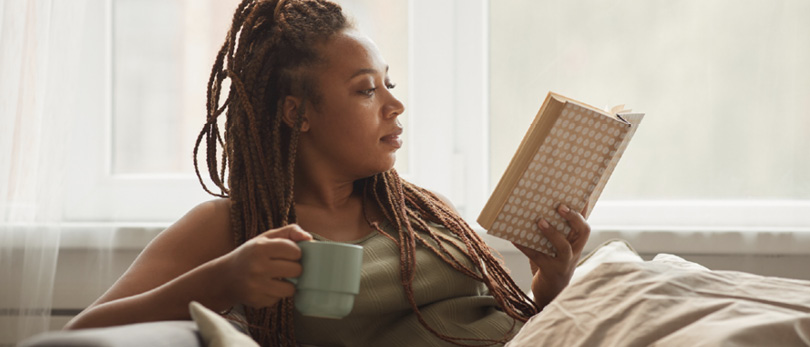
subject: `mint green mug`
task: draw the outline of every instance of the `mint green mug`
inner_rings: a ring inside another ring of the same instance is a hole
[[[297,243],[302,252],[301,264],[303,273],[297,278],[288,278],[296,287],[296,293],[294,299],[296,308],[302,315],[322,318],[341,319],[350,313],[353,307],[355,295],[359,294],[363,250],[363,246],[327,241],[303,241]]]

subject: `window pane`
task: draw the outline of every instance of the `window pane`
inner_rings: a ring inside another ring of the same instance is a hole
[[[207,82],[215,55],[223,41],[238,1],[206,0],[113,0],[113,173],[192,173],[193,169],[191,158],[194,143],[206,117],[205,103]]]
[[[665,0],[563,1],[499,0],[490,2],[491,148],[493,187],[501,175],[548,91],[553,91],[599,106],[622,104],[648,114],[602,196],[607,199],[810,199],[810,63],[810,20],[810,2],[785,0],[766,1],[702,0],[669,1]]]
[[[121,174],[193,173],[191,157],[194,142],[205,120],[205,103],[207,83],[213,61],[231,23],[232,15],[239,1],[205,0],[113,0],[113,173]],[[394,92],[407,106],[408,74],[408,31],[407,0],[399,0],[383,4],[368,0],[343,1],[344,7],[356,17],[361,29],[376,41],[391,67],[390,76],[397,86]],[[397,169],[403,173],[408,173],[407,142],[398,155]],[[407,115],[400,120],[407,126]]]

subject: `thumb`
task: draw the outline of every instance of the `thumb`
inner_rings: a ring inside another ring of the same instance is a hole
[[[536,274],[539,268],[534,259],[533,256],[536,251],[513,242],[513,245],[525,255],[526,255],[529,261],[530,268],[532,275]]]
[[[513,245],[525,255],[529,258],[530,264],[539,268],[544,268],[550,265],[551,262],[553,262],[553,258],[550,256],[540,251],[521,245],[517,244],[513,242]]]
[[[536,264],[537,263],[536,259],[542,255],[544,254],[540,252],[533,249],[513,242],[513,245],[525,255],[534,263]]]
[[[309,241],[314,239],[311,234],[303,230],[299,225],[295,224],[290,224],[283,227],[276,229],[269,230],[260,235],[263,237],[270,238],[281,238],[288,239],[295,242],[304,241]]]

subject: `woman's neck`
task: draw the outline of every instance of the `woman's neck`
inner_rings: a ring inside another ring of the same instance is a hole
[[[377,221],[381,220],[381,215],[374,207],[369,211],[365,211],[366,207],[363,200],[361,191],[354,190],[354,183],[335,185],[316,185],[309,182],[302,182],[296,185],[295,195],[297,222],[304,230],[314,233],[333,241],[345,242],[359,239],[374,231],[368,222],[372,220]]]
[[[360,192],[355,191],[354,181],[343,179],[339,179],[323,174],[305,174],[301,172],[304,170],[297,170],[294,188],[294,197],[296,206],[304,206],[321,209],[329,211],[336,211],[344,208],[361,195]]]

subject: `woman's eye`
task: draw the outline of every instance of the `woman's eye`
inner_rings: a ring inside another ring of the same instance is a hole
[[[373,87],[375,88],[371,88],[358,91],[360,93],[366,96],[370,97],[375,95],[377,87]],[[390,83],[390,82],[385,84],[386,88],[390,90],[396,87],[396,83]]]

